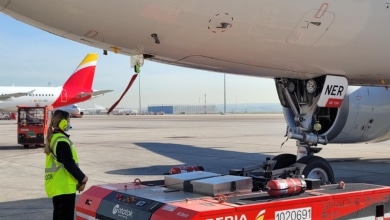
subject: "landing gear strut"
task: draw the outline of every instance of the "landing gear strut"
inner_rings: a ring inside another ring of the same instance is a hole
[[[325,136],[318,135],[318,132],[321,128],[321,126],[316,120],[317,103],[320,97],[325,78],[320,76],[319,78],[306,80],[289,79],[285,78],[275,79],[277,89],[280,101],[284,108],[285,117],[288,124],[287,134],[288,138],[296,139],[297,154],[294,158],[293,155],[288,156],[289,163],[287,165],[299,164],[301,167],[300,174],[305,176],[307,178],[320,179],[322,184],[330,183],[334,183],[334,174],[332,168],[326,160],[320,157],[314,156],[314,153],[318,153],[322,148],[318,148],[316,144],[327,144],[327,140]],[[281,169],[280,155],[272,159],[277,161],[273,169]],[[285,159],[286,155],[282,158]],[[294,163],[291,162],[295,159]]]
[[[282,154],[278,155],[273,158],[269,158],[261,165],[245,167],[241,169],[233,169],[228,172],[232,175],[252,176],[254,189],[252,190],[261,190],[267,186],[267,182],[274,179],[281,178],[304,178],[324,184],[330,184],[335,183],[334,173],[329,163],[323,158],[314,155],[322,150],[317,144],[327,145],[328,141],[324,131],[326,131],[331,127],[334,113],[338,111],[345,95],[348,83],[345,77],[331,76],[328,75],[306,80],[302,79],[276,78],[275,81],[279,99],[283,107],[283,111],[287,125],[286,136],[290,139],[296,139],[297,154]]]
[[[323,76],[314,79],[304,80],[281,78],[275,79],[275,81],[280,101],[284,109],[284,113],[288,126],[286,135],[291,139],[296,139],[297,155],[282,154],[273,158],[275,162],[273,169],[275,170],[296,165],[300,167],[300,174],[305,176],[305,178],[320,179],[321,184],[334,183],[334,173],[329,163],[324,159],[313,154],[320,152],[322,148],[317,147],[318,144],[326,145],[328,142],[327,137],[319,134],[322,127],[318,120],[319,116],[319,103],[322,93],[322,91],[326,84],[327,77],[335,77],[333,76]]]

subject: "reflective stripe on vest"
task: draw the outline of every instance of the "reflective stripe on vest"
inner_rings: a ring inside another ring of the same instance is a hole
[[[53,136],[52,139],[53,140],[49,141],[54,143],[49,145],[51,146],[55,146],[55,148],[53,151],[50,146],[51,152],[50,157],[51,155],[52,166],[49,168],[46,167],[45,169],[45,173],[55,172],[59,169],[64,167],[64,166],[61,162],[57,167],[56,164],[56,158],[57,160],[55,153],[54,155],[54,151],[56,151],[56,147],[58,143],[59,139],[60,139],[64,138],[66,142],[69,142],[69,145],[72,146],[73,146],[73,144],[71,140],[70,140],[65,136],[58,136],[53,139]],[[77,166],[78,166],[78,162],[76,161],[75,161]]]

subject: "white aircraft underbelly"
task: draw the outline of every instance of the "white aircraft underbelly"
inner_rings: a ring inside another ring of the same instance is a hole
[[[145,54],[155,61],[201,69],[228,73],[268,77],[286,77],[306,79],[325,74],[346,75],[350,84],[380,85],[390,82],[390,62],[386,62],[390,46],[387,42],[390,31],[386,22],[390,14],[387,2],[366,0],[326,1],[302,0],[298,1],[280,0],[271,1],[267,0],[240,1],[216,0],[207,2],[196,0],[180,1],[127,1],[120,4],[112,4],[102,0],[86,1],[68,1],[65,5],[58,1],[34,1],[30,3],[23,2],[23,7],[19,5],[20,0],[0,1],[0,6],[7,7],[2,11],[25,22],[70,39],[103,49],[129,55]]]

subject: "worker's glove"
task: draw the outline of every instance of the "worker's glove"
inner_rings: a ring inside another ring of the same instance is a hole
[[[87,183],[79,183],[77,184],[77,188],[76,188],[78,192],[79,190],[79,193],[83,191],[84,191],[86,184]]]

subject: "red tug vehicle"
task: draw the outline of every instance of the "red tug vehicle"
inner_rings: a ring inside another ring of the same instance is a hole
[[[107,220],[116,219],[161,220],[177,220],[181,219],[204,220],[264,220],[269,219],[282,220],[353,219],[390,220],[390,187],[363,183],[346,183],[320,185],[320,179],[305,179],[301,174],[299,165],[290,169],[289,177],[274,179],[275,175],[281,176],[278,170],[269,171],[269,167],[273,165],[273,160],[267,160],[262,165],[230,170],[228,175],[224,175],[203,171],[203,167],[198,171],[181,167],[177,167],[165,175],[163,180],[149,181],[143,182],[138,178],[132,182],[92,186],[81,195],[76,206],[76,220],[93,219]],[[175,174],[171,172],[179,169],[182,171]]]
[[[17,138],[18,144],[20,144],[27,148],[30,146],[44,146],[46,141],[46,137],[53,109],[49,104],[48,106],[38,106],[32,107],[18,106],[17,134]]]

